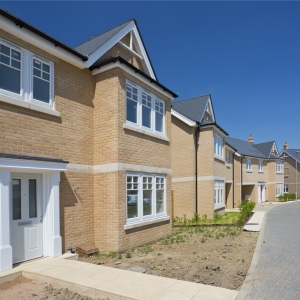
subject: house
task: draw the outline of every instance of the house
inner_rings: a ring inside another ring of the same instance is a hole
[[[170,145],[171,131],[171,101],[177,95],[163,85],[158,80],[135,20],[130,20],[73,48],[59,41],[4,10],[0,9],[0,120],[2,136],[0,144],[0,271],[12,268],[11,264],[43,256],[55,257],[62,254],[69,245],[74,251],[79,244],[94,244],[102,251],[122,251],[160,238],[171,233],[171,149]]]
[[[173,101],[171,110],[172,118],[171,142],[172,158],[172,180],[174,217],[181,217],[185,214],[187,218],[192,218],[195,212],[201,216],[206,215],[210,219],[216,211],[221,214],[225,212],[225,207],[231,208],[233,205],[233,155],[235,148],[225,143],[225,138],[229,134],[216,123],[216,117],[214,113],[212,102],[211,95],[205,95],[179,101]]]
[[[280,154],[281,157],[284,158],[285,163],[284,164],[284,188],[283,192],[286,193],[292,193],[296,195],[297,198],[300,194],[300,169],[300,149],[289,149],[288,143],[285,143],[283,149]]]
[[[275,141],[257,144],[254,144],[254,139],[251,134],[246,142],[245,141],[229,137],[226,137],[226,143],[237,150],[234,155],[234,200],[235,206],[239,205],[241,200],[250,200],[256,203],[260,203],[268,201],[276,201],[279,196],[283,194],[283,185],[284,181],[283,170],[283,164],[284,160],[279,156],[278,150]]]

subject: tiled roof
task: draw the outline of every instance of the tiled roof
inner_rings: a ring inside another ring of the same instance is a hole
[[[300,149],[286,149],[282,150],[284,151],[289,155],[296,160],[296,158],[299,163],[300,161],[300,152],[298,154],[295,152],[299,151],[300,151],[300,150]]]
[[[274,158],[278,157],[277,156],[272,154],[271,153],[272,148],[275,142],[273,141],[269,142],[268,142],[257,144],[253,144],[253,148],[254,147],[261,152],[264,156],[269,157],[271,158],[271,154],[273,157]]]

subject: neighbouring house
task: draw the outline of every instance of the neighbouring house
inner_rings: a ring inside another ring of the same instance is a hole
[[[268,201],[276,201],[279,196],[283,194],[283,187],[284,179],[283,170],[284,160],[279,155],[275,141],[257,144],[254,144],[254,139],[251,134],[246,142],[245,141],[229,137],[226,137],[226,143],[237,150],[234,155],[234,200],[235,206],[239,205],[241,200],[250,200],[256,203],[260,203]]]
[[[161,84],[158,80],[135,20],[130,20],[73,48],[59,41],[4,10],[0,9],[0,120],[2,136],[0,144],[0,272],[12,268],[11,264],[43,256],[59,256],[70,246],[75,250],[78,245],[85,243],[95,245],[102,251],[121,251],[156,240],[171,233],[172,202],[171,197],[171,101],[177,95]],[[213,125],[214,130],[220,130]]]
[[[284,188],[283,192],[287,194],[295,194],[298,198],[300,194],[300,149],[289,149],[288,143],[284,143],[284,149],[281,151],[280,156],[285,159],[283,160],[285,161],[284,166]]]
[[[173,200],[173,217],[186,215],[188,219],[193,217],[194,213],[198,213],[202,217],[205,213],[210,219],[215,212],[224,213],[226,207],[230,208],[233,207],[233,154],[236,150],[232,146],[225,144],[225,139],[228,134],[217,124],[210,94],[179,101],[173,101],[171,110],[172,118],[171,142],[172,160],[172,178]]]

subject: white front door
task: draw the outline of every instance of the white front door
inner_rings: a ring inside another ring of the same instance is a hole
[[[259,184],[258,187],[258,203],[264,203],[265,201],[265,185],[263,184]]]
[[[42,178],[41,174],[12,173],[11,178],[11,243],[13,255],[13,263],[15,263],[43,256],[43,227],[42,220],[43,222],[42,209]]]

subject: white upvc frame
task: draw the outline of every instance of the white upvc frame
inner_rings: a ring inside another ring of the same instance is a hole
[[[153,94],[145,89],[134,83],[132,81],[126,80],[126,91],[127,89],[127,85],[128,85],[137,89],[137,123],[132,122],[128,120],[127,119],[127,104],[126,105],[126,110],[125,114],[126,118],[126,124],[142,130],[157,134],[164,136],[165,136],[165,115],[166,111],[165,106],[165,101],[157,96]],[[146,127],[142,125],[142,96],[143,92],[151,97],[151,128]],[[156,100],[163,104],[163,109],[162,132],[155,129],[156,128],[155,107],[155,102]],[[127,102],[127,97],[126,95],[126,100],[125,98],[126,104]]]
[[[224,181],[216,180],[215,179],[214,186],[214,209],[218,209],[223,207],[225,206],[224,201]]]
[[[264,163],[263,160],[258,160],[258,172],[263,172],[263,167]]]
[[[0,101],[2,95],[7,97],[7,99],[11,98],[14,104],[13,100],[20,100],[20,107],[25,102],[48,108],[54,111],[54,63],[39,56],[38,56],[27,50],[5,40],[0,37],[0,43],[17,51],[21,53],[21,91],[19,95],[15,93],[1,89],[0,90]],[[50,85],[49,89],[50,95],[49,104],[35,99],[33,99],[33,59],[37,60],[50,66]]]
[[[224,143],[223,138],[216,133],[214,133],[214,155],[218,157],[223,158],[223,149]]]
[[[248,158],[246,160],[246,171],[252,171],[252,160]]]
[[[283,184],[281,183],[276,183],[276,193],[275,191],[276,197],[278,197],[283,194]]]
[[[283,173],[283,165],[282,161],[276,161],[276,173]]]
[[[137,173],[130,172],[126,173],[126,224],[128,224],[145,221],[162,217],[166,216],[166,176],[164,175],[159,174],[141,173]],[[136,218],[128,218],[127,211],[127,177],[129,177],[130,176],[138,176],[138,191],[137,210],[138,213]],[[143,177],[152,177],[152,211],[151,215],[149,215],[143,216]],[[164,211],[160,213],[156,213],[156,178],[163,178],[164,180],[164,193],[163,197],[164,197],[163,201],[164,205]]]
[[[288,193],[288,184],[284,184],[284,193]]]

